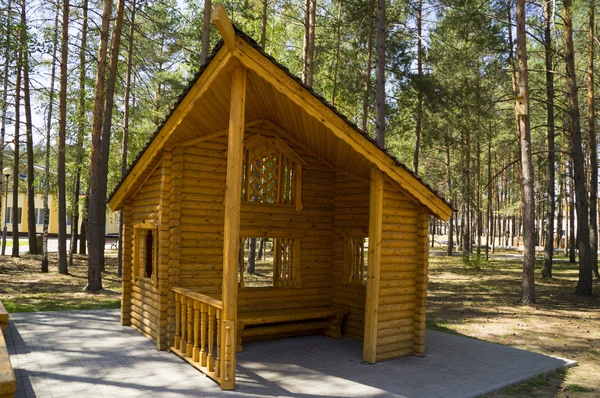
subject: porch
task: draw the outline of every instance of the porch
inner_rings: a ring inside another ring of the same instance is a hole
[[[156,345],[133,329],[120,326],[118,310],[40,313],[19,313],[12,315],[6,338],[17,381],[16,397],[66,397],[143,396],[147,397],[240,396],[292,396],[296,397],[337,396],[402,396],[409,397],[428,396],[465,397],[476,396],[558,368],[572,366],[574,362],[476,340],[431,331],[427,332],[428,345],[423,359],[411,356],[368,365],[360,362],[361,342],[350,338],[338,340],[317,336],[247,343],[244,352],[237,355],[237,390],[221,391],[218,385],[172,354],[156,350]]]

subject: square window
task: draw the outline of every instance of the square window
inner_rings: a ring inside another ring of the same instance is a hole
[[[346,236],[344,263],[345,267],[344,272],[344,283],[359,284],[366,284],[367,279],[368,259],[368,237],[364,236]]]
[[[287,238],[241,238],[240,249],[238,281],[241,288],[246,287],[300,287],[301,283],[300,266],[300,259],[299,240]]]

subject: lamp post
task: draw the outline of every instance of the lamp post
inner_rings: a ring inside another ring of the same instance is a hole
[[[12,169],[7,167],[3,169],[3,174],[6,178],[5,189],[5,199],[4,214],[4,218],[2,238],[2,248],[1,253],[4,257],[5,253],[6,244],[7,230],[7,214],[8,206],[7,208],[8,200],[8,184],[9,178],[12,173]]]

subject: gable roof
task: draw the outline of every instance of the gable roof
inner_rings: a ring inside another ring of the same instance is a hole
[[[235,34],[236,46],[235,50],[229,52],[248,68],[256,71],[261,65],[256,64],[263,62],[262,66],[276,68],[264,71],[268,80],[271,72],[279,72],[295,86],[299,85],[303,93],[295,89],[295,94],[300,96],[300,99],[318,101],[318,105],[323,106],[337,118],[346,128],[342,127],[345,132],[350,131],[366,140],[367,144],[353,142],[350,146],[357,145],[367,146],[368,152],[382,154],[401,172],[403,181],[400,185],[414,195],[419,202],[428,207],[431,212],[442,219],[447,221],[452,213],[452,205],[447,201],[435,190],[401,162],[387,150],[379,147],[376,141],[310,87],[306,85],[286,67],[278,62],[264,51],[257,42],[233,25]],[[108,202],[112,210],[118,209],[122,204],[123,199],[126,195],[127,185],[131,185],[132,181],[141,177],[141,170],[134,174],[135,169],[140,167],[141,159],[153,157],[157,148],[152,151],[152,145],[158,139],[170,120],[184,104],[193,89],[198,89],[197,84],[209,84],[209,78],[202,82],[202,78],[212,71],[208,71],[215,62],[225,63],[229,58],[221,56],[217,62],[216,58],[227,48],[222,38],[214,48],[206,62],[199,70],[190,81],[187,87],[179,97],[167,116],[143,149],[131,164],[127,172],[109,196]],[[383,171],[390,175],[389,168]],[[245,56],[252,60],[246,62]],[[320,119],[323,124],[328,120]],[[420,191],[424,196],[414,191]],[[275,81],[280,82],[275,76]],[[248,54],[252,51],[256,54]]]

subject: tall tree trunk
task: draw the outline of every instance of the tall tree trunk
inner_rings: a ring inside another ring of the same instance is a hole
[[[377,143],[380,148],[385,148],[385,106],[386,102],[385,95],[385,50],[386,28],[386,12],[385,8],[386,4],[386,0],[378,0],[376,41],[377,46],[376,80],[376,137]]]
[[[123,120],[122,160],[121,171],[121,178],[123,178],[127,172],[128,158],[127,159],[129,128],[130,97],[131,87],[131,82],[133,62],[133,51],[135,27],[136,0],[132,0],[131,5],[131,10],[128,43],[128,53],[126,79],[125,86]],[[119,220],[119,233],[118,256],[118,260],[117,273],[118,277],[122,277],[122,247],[123,235],[122,235],[124,224],[124,213],[121,209]]]
[[[85,57],[88,22],[87,16],[88,4],[87,0],[84,0],[82,7],[83,11],[82,32],[82,36],[79,53],[80,68],[79,81],[79,99],[77,107],[77,117],[78,131],[75,146],[75,160],[76,166],[74,187],[72,193],[71,225],[68,261],[69,266],[73,264],[73,255],[77,253],[77,243],[79,219],[79,195],[81,184],[81,170],[83,159],[83,135],[85,131],[85,125],[84,123],[85,113],[84,109],[85,105]]]
[[[577,221],[577,243],[579,251],[579,278],[576,290],[576,295],[588,296],[592,294],[592,259],[590,244],[590,235],[588,215],[588,204],[586,186],[584,175],[585,175],[578,98],[578,91],[574,56],[573,37],[573,32],[571,12],[572,0],[564,0],[563,4],[564,8],[563,18],[564,22],[564,36],[565,44],[564,53],[567,75],[566,80],[567,84],[569,117],[572,128],[571,135],[571,149],[575,190]]]
[[[66,178],[65,157],[66,124],[67,112],[67,80],[68,36],[69,8],[69,0],[62,0],[62,20],[61,43],[60,81],[59,104],[58,155],[58,225],[58,272],[62,274],[68,274],[68,268],[66,252],[66,221],[67,217],[66,208],[66,188],[65,184]]]
[[[487,213],[486,236],[486,247],[485,251],[486,259],[487,261],[489,258],[489,254],[490,234],[493,229],[492,198],[493,191],[492,190],[492,174],[491,151],[491,129],[488,135],[488,146],[487,169]]]
[[[481,149],[479,141],[477,141],[477,157],[476,162],[477,166],[477,174],[476,178],[477,186],[477,197],[476,220],[477,248],[477,256],[479,257],[481,254],[481,239],[482,233],[481,226],[482,228],[481,211],[481,207],[482,203],[481,198]]]
[[[415,145],[413,161],[413,170],[418,176],[419,168],[419,157],[421,138],[421,128],[423,116],[423,97],[422,80],[423,76],[422,41],[422,0],[417,0],[417,73],[418,77],[417,82],[417,107],[416,112]]]
[[[554,136],[555,132],[554,125],[554,87],[553,56],[551,26],[552,2],[544,2],[544,12],[545,28],[544,33],[545,55],[546,77],[547,120],[547,146],[548,150],[547,187],[547,193],[548,205],[546,217],[546,238],[544,264],[542,271],[542,277],[552,278],[552,262],[554,250],[553,240],[554,234],[555,192],[555,167]]]
[[[342,10],[343,0],[339,0],[337,16],[336,41],[336,49],[334,67],[334,73],[332,95],[332,105],[335,106],[336,102],[335,103],[336,98],[337,84],[338,75],[339,59],[340,54],[341,26],[342,22],[341,18]]]
[[[574,264],[576,263],[576,253],[575,249],[576,245],[575,220],[575,199],[573,181],[573,163],[572,158],[569,164],[569,173],[568,177],[569,185],[569,246],[569,263]]]
[[[43,233],[42,264],[42,272],[49,272],[48,255],[49,204],[48,206],[49,188],[50,160],[51,140],[52,119],[54,100],[54,87],[56,71],[56,59],[58,44],[59,16],[59,10],[60,0],[57,0],[56,5],[52,53],[52,63],[50,83],[49,102],[46,123],[45,163],[44,184],[44,189],[43,206],[44,210]]]
[[[96,292],[102,289],[101,272],[104,261],[105,210],[106,188],[106,176],[102,175],[103,165],[103,157],[107,157],[108,153],[103,153],[103,121],[105,101],[105,77],[110,17],[112,9],[112,0],[104,0],[102,19],[100,30],[100,40],[97,60],[98,62],[96,78],[93,117],[90,184],[89,201],[87,208],[88,224],[86,230],[89,234],[88,279],[87,292]]]
[[[367,63],[365,73],[365,85],[363,97],[362,123],[361,126],[363,131],[367,132],[367,127],[368,115],[370,99],[371,79],[372,65],[372,52],[373,42],[372,38],[373,34],[373,16],[374,0],[369,0],[368,17],[367,16],[368,22],[367,53],[368,51],[367,59]]]
[[[27,168],[27,203],[28,225],[28,236],[29,252],[35,255],[39,253],[37,245],[36,232],[35,193],[35,187],[33,143],[33,135],[30,88],[29,67],[28,35],[26,13],[26,2],[23,0],[21,12],[21,24],[23,31],[23,35],[22,44],[24,53],[23,58],[23,90],[25,110],[26,128],[26,146]]]
[[[85,120],[86,82],[86,59],[87,41],[88,19],[88,0],[83,0],[83,15],[81,41],[79,57],[80,69],[79,79],[78,118],[78,129],[76,149],[76,172],[72,203],[73,208],[72,211],[71,236],[69,256],[69,264],[72,265],[73,261],[73,254],[77,253],[77,241],[79,224],[81,179],[82,165],[84,157],[83,143],[86,131]]]
[[[306,85],[310,87],[313,85],[314,69],[314,46],[315,36],[316,14],[316,0],[306,0],[305,5],[305,21],[304,52],[304,58],[302,80]]]
[[[451,168],[450,155],[450,146],[447,142],[446,147],[446,175],[448,194],[450,196],[452,192]],[[453,256],[453,244],[454,234],[453,217],[455,217],[454,213],[453,213],[448,223],[448,237],[447,256]]]
[[[11,21],[12,0],[8,0],[6,11],[6,21],[4,41],[4,51],[3,58],[4,62],[3,79],[2,106],[0,128],[0,148],[5,148],[5,136],[7,120],[8,100],[9,69],[11,62],[11,48],[10,44],[12,39],[11,36],[12,32]],[[8,188],[4,186],[5,181],[3,176],[0,180],[0,199],[5,193]],[[3,234],[2,256],[5,254],[6,236],[6,223],[4,223]],[[0,170],[4,170],[4,156],[0,156]],[[1,214],[6,220],[7,214]],[[5,208],[4,212],[7,212],[8,208]]]
[[[210,19],[212,4],[211,0],[204,0],[203,20],[202,41],[202,45],[200,59],[200,64],[203,65],[207,62],[209,52],[210,40],[210,25],[211,21]]]
[[[516,0],[518,74],[519,98],[523,105],[525,114],[517,115],[519,119],[520,146],[523,190],[523,233],[524,247],[523,270],[521,286],[521,303],[535,303],[535,285],[534,281],[535,261],[535,213],[534,190],[534,175],[531,150],[531,143],[530,122],[528,102],[529,101],[528,80],[525,16],[525,0]]]
[[[588,44],[589,48],[588,55],[588,119],[590,146],[590,173],[591,177],[589,190],[590,194],[590,212],[589,216],[590,222],[590,244],[592,272],[596,278],[600,278],[598,270],[598,225],[597,221],[598,191],[598,167],[597,138],[595,128],[595,110],[594,87],[594,56],[595,22],[595,1],[591,0],[589,8],[589,33]]]
[[[268,11],[268,0],[263,0],[262,2],[261,23],[261,32],[260,45],[264,50],[266,43],[266,33],[268,17],[267,13]]]
[[[84,204],[84,208],[82,216],[81,230],[79,242],[79,252],[82,256],[87,254],[87,238],[88,222],[88,218],[87,213],[88,215],[89,201],[89,186],[88,186],[85,197]]]
[[[13,156],[13,169],[12,208],[12,234],[13,240],[12,257],[19,257],[19,224],[21,221],[18,210],[19,182],[19,167],[20,157],[19,153],[20,123],[21,82],[22,78],[22,69],[23,49],[21,45],[19,47],[17,59],[17,71],[15,91],[16,91],[15,106],[15,112],[14,139],[13,143],[14,147]],[[22,29],[18,34],[23,35]]]

